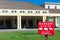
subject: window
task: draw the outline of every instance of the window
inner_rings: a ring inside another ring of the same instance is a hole
[[[57,6],[55,6],[55,9],[57,9]]]
[[[0,28],[3,28],[4,24],[4,22],[2,21],[0,21]]]
[[[33,20],[29,20],[29,23],[28,21],[29,25],[28,23],[29,27],[32,28],[33,28]]]
[[[57,22],[56,26],[59,27],[60,27],[60,18],[57,18]]]
[[[44,12],[47,13],[47,11]]]
[[[9,12],[6,10],[1,11],[4,13],[5,13]]]
[[[26,28],[27,27],[26,22],[26,20],[22,20],[22,28]]]
[[[57,18],[57,23],[60,24],[60,18]]]
[[[54,20],[55,20],[53,16],[48,16],[46,17],[49,22],[54,22]]]
[[[32,11],[28,11],[28,13],[34,13]]]
[[[25,13],[25,11],[20,11],[20,13]]]
[[[48,9],[50,9],[50,6],[48,6]]]
[[[43,11],[43,13],[47,13],[47,11]]]
[[[36,13],[40,13],[40,11],[36,11]]]
[[[53,22],[53,18],[51,17],[49,17],[49,22]]]
[[[25,13],[25,11],[22,12]]]
[[[11,11],[12,13],[16,13],[16,11]]]
[[[19,12],[22,13],[22,11]]]
[[[43,12],[44,14],[44,11]]]

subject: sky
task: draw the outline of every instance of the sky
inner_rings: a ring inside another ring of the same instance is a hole
[[[32,4],[39,5],[43,4],[45,2],[55,2],[60,3],[60,0],[10,0],[8,1],[17,2],[15,1],[20,2],[31,2]]]

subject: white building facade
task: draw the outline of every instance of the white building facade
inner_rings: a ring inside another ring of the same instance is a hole
[[[60,9],[60,3],[56,3],[50,2],[45,2],[45,8],[48,9]]]
[[[42,5],[42,7],[38,6],[28,3],[22,3],[18,2],[20,3],[12,2],[14,3],[8,2],[4,3],[6,2],[0,2],[0,29],[22,29],[27,28],[25,29],[37,28],[38,22],[42,22],[43,20],[43,22],[47,20],[47,21],[52,22],[56,23],[55,24],[55,28],[59,28],[60,26],[60,7],[59,9],[60,4],[58,3],[47,3],[49,2],[45,3],[44,7],[45,5],[45,7],[44,9]],[[56,5],[56,9],[55,7]],[[2,4],[2,5],[1,6],[1,4]],[[55,6],[54,7],[54,5],[55,5]],[[57,5],[58,5],[58,6],[57,7]],[[53,6],[53,7],[52,8],[52,6]]]

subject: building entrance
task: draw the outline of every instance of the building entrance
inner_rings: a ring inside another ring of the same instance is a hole
[[[17,29],[17,21],[16,17],[10,16],[0,16],[0,29]],[[16,20],[16,21],[15,22],[15,20]]]
[[[43,17],[41,16],[36,16],[38,17],[32,16],[27,16],[29,17],[23,16],[21,21],[22,25],[21,24],[22,28],[32,29],[30,28],[37,28],[38,22],[42,22],[43,21]]]
[[[11,28],[11,21],[10,20],[6,20],[6,27],[7,29]]]

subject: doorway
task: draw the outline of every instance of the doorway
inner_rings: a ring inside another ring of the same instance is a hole
[[[11,21],[10,20],[6,20],[6,28],[9,29],[11,28]]]
[[[39,22],[43,21],[43,17],[41,16],[22,16],[22,21],[21,19],[22,27],[23,28],[32,29],[33,28],[37,28],[38,22]]]

